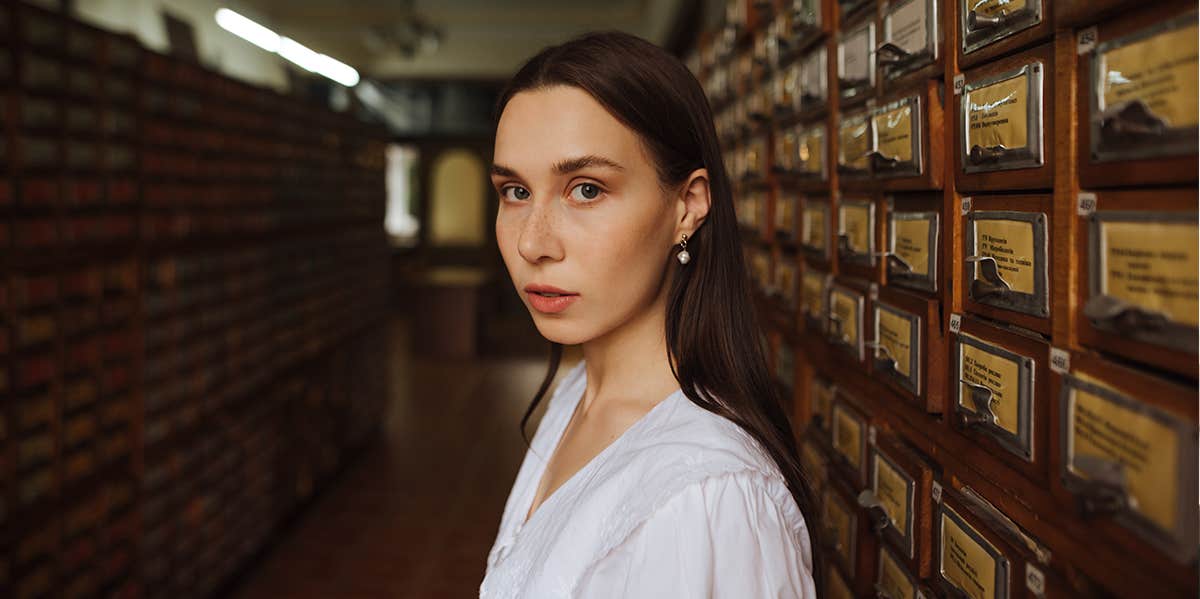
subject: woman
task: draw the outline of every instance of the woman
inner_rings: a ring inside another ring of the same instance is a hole
[[[506,266],[540,333],[552,343],[550,370],[521,423],[522,430],[555,376],[564,345],[581,345],[583,357],[555,390],[511,491],[480,589],[482,598],[817,597],[812,574],[818,545],[805,517],[812,514],[809,488],[799,468],[794,441],[766,367],[753,314],[730,189],[707,100],[697,80],[682,63],[658,47],[632,35],[604,31],[543,50],[520,69],[498,101],[492,182],[499,196],[495,233]]]

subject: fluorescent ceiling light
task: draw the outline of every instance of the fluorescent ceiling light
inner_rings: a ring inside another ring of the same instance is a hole
[[[355,69],[331,57],[316,52],[290,38],[284,37],[229,9],[221,8],[216,13],[216,20],[219,26],[265,50],[275,53],[306,70],[326,77],[347,87],[354,87],[359,81],[359,74]]]

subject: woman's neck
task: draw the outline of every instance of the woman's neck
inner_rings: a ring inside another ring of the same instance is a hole
[[[582,344],[582,352],[586,365],[587,385],[580,409],[585,412],[598,408],[603,409],[609,404],[644,404],[647,411],[679,387],[668,362],[665,334],[665,318],[666,293],[665,285],[652,307],[637,317],[604,335]]]

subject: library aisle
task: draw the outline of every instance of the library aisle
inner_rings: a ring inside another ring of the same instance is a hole
[[[475,596],[505,501],[525,450],[517,428],[521,417],[546,371],[545,357],[489,357],[466,361],[442,360],[412,354],[408,318],[396,312],[388,323],[388,403],[380,436],[335,479],[229,591],[237,599],[328,597],[451,598]],[[560,377],[576,359],[568,351],[559,370]],[[530,420],[528,432],[532,436],[544,404]]]

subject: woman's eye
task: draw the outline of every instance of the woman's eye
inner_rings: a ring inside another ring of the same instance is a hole
[[[511,199],[520,200],[522,201],[528,199],[530,195],[529,191],[523,188],[514,186],[510,186],[501,190],[501,195],[506,198]],[[509,191],[516,192],[511,196],[507,195]]]
[[[572,188],[572,198],[578,201],[585,202],[594,200],[599,196],[602,191],[597,185],[589,183],[583,183]],[[580,190],[580,194],[575,193],[576,190]]]

